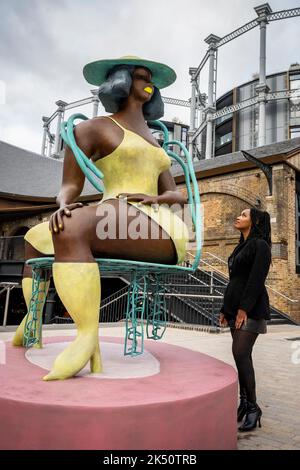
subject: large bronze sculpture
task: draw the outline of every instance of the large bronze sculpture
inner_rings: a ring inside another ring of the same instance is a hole
[[[91,372],[101,372],[102,368],[98,337],[98,328],[101,293],[100,274],[94,257],[128,259],[173,264],[184,260],[188,235],[186,224],[168,207],[174,204],[184,205],[187,198],[177,189],[170,171],[170,158],[154,138],[146,124],[146,120],[157,119],[163,115],[163,104],[158,90],[169,85],[177,78],[175,73],[169,66],[133,57],[125,57],[114,60],[101,60],[85,65],[84,75],[88,82],[99,86],[99,97],[107,111],[114,114],[110,116],[94,118],[79,124],[75,129],[76,143],[104,174],[105,191],[99,204],[87,206],[76,201],[81,193],[85,178],[70,148],[66,147],[61,188],[57,198],[58,210],[52,215],[49,222],[41,223],[26,233],[26,259],[55,254],[53,278],[56,289],[63,303],[77,326],[77,337],[57,358],[50,373],[45,376],[44,380],[66,379],[73,376],[82,369],[90,359]],[[28,308],[31,295],[32,271],[26,264],[22,282],[23,292]],[[137,217],[147,236],[133,238],[130,228]],[[13,340],[13,345],[22,346],[25,317],[17,330]],[[103,235],[101,228],[104,221],[114,226],[114,230]],[[50,284],[46,281],[46,290]]]

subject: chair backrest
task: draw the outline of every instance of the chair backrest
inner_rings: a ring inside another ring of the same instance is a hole
[[[158,120],[148,122],[160,127],[162,129],[164,137],[163,146],[168,155],[177,161],[181,166],[183,170],[185,178],[185,183],[187,188],[188,202],[193,224],[193,228],[195,232],[196,244],[196,253],[192,267],[194,270],[198,267],[201,255],[201,248],[202,244],[201,237],[201,225],[200,202],[200,195],[196,177],[195,174],[191,155],[190,154],[185,146],[182,142],[175,140],[169,140],[169,133],[167,128],[160,120]],[[171,150],[168,147],[176,145],[183,151],[186,162],[181,157]]]
[[[195,232],[196,250],[195,257],[190,270],[196,270],[199,264],[201,253],[201,226],[200,203],[200,197],[199,190],[191,156],[182,142],[175,140],[169,141],[169,135],[167,127],[160,121],[149,121],[162,129],[164,137],[163,147],[169,156],[177,161],[182,168],[184,173],[187,190],[189,210],[192,218],[193,228]],[[77,145],[74,135],[75,120],[88,120],[88,117],[80,113],[76,113],[69,117],[68,121],[61,124],[61,134],[62,138],[71,149],[79,166],[92,185],[101,193],[105,190],[103,182],[104,175],[84,153]],[[185,161],[168,147],[176,145],[183,151]],[[98,180],[94,178],[96,176]]]

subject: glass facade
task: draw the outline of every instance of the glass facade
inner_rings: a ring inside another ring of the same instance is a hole
[[[228,143],[232,141],[232,132],[230,132],[226,134],[221,136],[216,136],[216,147],[219,147]]]
[[[181,141],[187,148],[187,136],[188,128],[184,127],[182,127],[181,134]]]
[[[239,110],[229,115],[220,117],[216,121],[215,152],[215,156],[229,153],[233,151],[252,149],[258,147],[259,121],[259,105],[255,104]],[[268,101],[266,105],[266,145],[277,142],[283,141],[290,138],[299,137],[300,117],[300,96],[293,98],[286,98]],[[278,73],[266,77],[267,84],[271,93],[292,90],[300,90],[300,65],[295,64],[287,71]],[[221,97],[217,101],[217,111],[228,105],[240,103],[257,96],[258,77],[251,81],[241,85]],[[232,131],[232,144],[229,146],[230,131]]]
[[[218,125],[229,119],[232,119],[233,115],[233,113],[229,113],[229,114],[222,116],[217,119],[216,120],[216,125]]]
[[[290,89],[300,89],[300,73],[295,73],[290,75]]]
[[[291,98],[290,101],[290,125],[294,127],[295,126],[299,125],[300,127],[300,97],[296,98]],[[300,73],[292,73],[294,74],[290,74],[290,90],[299,90],[300,92]],[[296,135],[292,136],[296,138]],[[292,135],[292,131],[291,129],[291,133]],[[297,137],[299,136],[298,134]]]
[[[290,138],[293,138],[300,137],[300,126],[294,126],[290,128]]]

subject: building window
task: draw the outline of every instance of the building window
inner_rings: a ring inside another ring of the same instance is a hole
[[[300,101],[299,97],[295,97],[290,99],[290,117],[291,121],[290,124],[295,125],[300,123]],[[300,90],[300,73],[298,73],[290,75],[290,90]],[[291,134],[291,138],[295,137],[300,135],[292,135],[292,132]]]
[[[296,89],[300,89],[300,73],[296,73],[298,74],[294,74],[290,75],[290,89],[292,90]]]
[[[300,126],[292,126],[294,127],[290,127],[290,136],[291,140],[293,138],[300,137]]]
[[[226,144],[232,142],[232,132],[230,132],[222,136],[216,136],[216,147],[221,147],[221,146]]]
[[[215,123],[217,126],[225,121],[233,118],[233,113],[228,113],[230,114],[227,114],[218,118]]]
[[[181,132],[181,140],[183,144],[187,147],[187,135],[188,129],[184,127],[182,127]]]

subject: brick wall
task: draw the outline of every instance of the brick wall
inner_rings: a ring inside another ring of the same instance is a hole
[[[50,216],[53,212],[46,211],[37,215],[21,218],[14,220],[5,221],[0,224],[0,234],[4,237],[13,236],[17,230],[23,227],[31,228],[39,223],[49,220]]]
[[[300,275],[296,274],[295,243],[295,170],[285,163],[273,165],[273,196],[268,196],[269,192],[267,180],[263,172],[258,169],[239,171],[224,175],[212,176],[198,180],[204,215],[204,242],[202,250],[202,259],[209,260],[215,267],[228,275],[227,266],[212,258],[209,253],[217,256],[226,261],[239,240],[240,232],[233,227],[233,222],[243,209],[247,208],[256,207],[262,210],[266,210],[270,213],[272,233],[272,263],[266,283],[270,287],[268,291],[272,305],[300,322]],[[293,158],[293,164],[299,164],[300,160],[297,156]],[[297,304],[286,299],[283,295],[291,299],[299,300]],[[282,295],[278,295],[272,289],[279,291]]]
[[[271,304],[296,320],[300,323],[300,275],[296,274],[295,269],[296,260],[295,255],[295,170],[285,163],[273,165],[273,195],[268,197],[268,184],[265,176],[261,170],[255,169],[234,172],[219,176],[213,176],[199,180],[199,185],[204,222],[202,259],[207,260],[222,272],[228,274],[226,265],[211,257],[210,253],[217,256],[226,262],[239,240],[240,232],[233,227],[233,222],[243,209],[253,207],[269,211],[271,217],[272,237],[272,263],[266,284],[270,286],[269,293]],[[51,212],[46,212],[36,216],[5,222],[0,225],[0,233],[4,236],[11,236],[17,228],[24,226],[30,228],[38,223],[49,219]],[[300,154],[290,158],[291,164],[297,167],[300,163]],[[291,299],[299,300],[298,304],[294,303],[272,291],[272,289]],[[185,192],[185,189],[181,183],[178,188]]]

